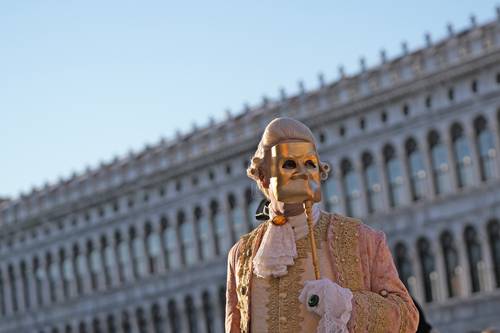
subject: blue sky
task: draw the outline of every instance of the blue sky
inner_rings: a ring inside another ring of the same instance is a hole
[[[349,74],[358,71],[360,56],[365,56],[369,67],[379,62],[379,51],[384,48],[389,58],[400,55],[402,41],[407,41],[411,50],[424,45],[424,32],[430,32],[435,41],[446,36],[446,23],[451,22],[458,31],[468,26],[470,13],[475,13],[478,23],[494,19],[496,2],[487,0],[475,1],[446,0],[436,1],[258,1],[246,2],[224,1],[32,1],[2,1],[0,8],[0,196],[17,197],[19,193],[83,170],[86,165],[94,166],[117,155],[121,156],[131,149],[136,150],[163,137],[172,137],[177,129],[188,131],[194,121],[200,125],[206,124],[210,116],[223,120],[226,108],[236,113],[241,111],[244,103],[255,104],[260,102],[264,94],[272,98],[278,96],[279,87],[284,87],[290,95],[296,92],[298,80],[303,80],[307,89],[317,88],[317,74],[322,71],[328,81],[336,79],[338,65],[343,64]]]

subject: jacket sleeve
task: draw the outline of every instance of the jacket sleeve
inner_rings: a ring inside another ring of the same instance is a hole
[[[419,319],[419,315],[415,305],[406,288],[399,278],[392,256],[386,242],[385,234],[377,231],[375,239],[375,250],[369,259],[370,265],[370,282],[371,286],[370,290],[353,291],[353,296],[352,303],[353,309],[348,326],[350,332],[398,332],[402,333],[407,332],[415,332],[417,328]]]
[[[237,247],[239,243],[236,243],[231,249],[228,254],[227,271],[226,297],[225,330],[226,333],[240,333],[240,313],[237,307],[238,303],[236,280],[235,272],[237,256]]]

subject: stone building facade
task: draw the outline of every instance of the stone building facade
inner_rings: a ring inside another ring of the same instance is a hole
[[[402,56],[389,60],[382,54],[381,64],[373,68],[362,67],[360,73],[327,83],[320,77],[318,88],[308,91],[301,85],[298,94],[273,100],[265,98],[261,105],[245,110],[222,121],[161,142],[68,178],[0,203],[0,333],[197,332],[222,332],[225,297],[226,258],[229,246],[258,223],[252,218],[261,196],[244,172],[265,125],[276,116],[285,115],[300,119],[311,127],[317,138],[322,159],[331,163],[333,171],[323,187],[325,209],[360,218],[367,224],[385,231],[401,278],[426,311],[429,321],[442,332],[477,332],[491,326],[500,327],[500,132],[500,18],[478,26],[473,18],[468,29],[455,33],[450,25],[448,38],[434,43],[428,35],[425,47],[411,52],[404,45]]]

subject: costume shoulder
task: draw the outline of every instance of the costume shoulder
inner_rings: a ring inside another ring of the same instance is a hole
[[[238,241],[233,245],[229,252],[229,257],[232,258],[238,257],[240,252],[241,253],[246,250],[251,247],[255,240],[259,240],[265,231],[267,227],[267,223],[263,222],[247,234],[242,235]]]
[[[364,223],[361,219],[344,215],[337,213],[326,213],[330,215],[331,224],[333,228],[331,230],[335,229],[335,225],[339,227],[347,232],[350,231],[356,235],[361,241],[368,241],[374,243],[378,243],[385,240],[385,236],[384,232],[376,229]]]

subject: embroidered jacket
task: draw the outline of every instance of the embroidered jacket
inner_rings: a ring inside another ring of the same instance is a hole
[[[353,293],[353,309],[348,326],[350,332],[415,332],[418,324],[418,312],[404,285],[399,278],[383,232],[374,230],[357,219],[334,213],[330,214],[322,212],[321,220],[325,221],[323,228],[317,228],[317,232],[326,232],[326,242],[328,246],[329,259],[333,270],[333,282],[350,289]],[[227,333],[250,333],[250,310],[252,279],[252,260],[258,249],[269,222],[262,224],[248,234],[244,235],[231,249],[228,256],[225,329]]]

